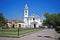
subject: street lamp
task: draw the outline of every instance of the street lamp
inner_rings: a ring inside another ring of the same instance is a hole
[[[18,38],[19,36],[19,26],[18,28]]]

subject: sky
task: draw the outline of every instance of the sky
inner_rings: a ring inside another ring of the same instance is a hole
[[[23,20],[24,16],[24,7],[26,3],[28,6],[29,14],[28,12],[29,16],[33,14],[33,13],[40,16],[41,17],[45,12],[49,12],[50,14],[55,13],[56,13],[56,14],[60,12],[60,0],[0,0],[0,13],[4,13],[3,14],[6,19],[10,19],[15,20],[13,19],[17,20],[20,19],[18,20]]]

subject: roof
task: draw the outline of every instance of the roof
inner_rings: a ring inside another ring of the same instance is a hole
[[[11,23],[14,22],[19,23],[23,23],[23,21],[21,20],[7,20],[7,23]]]
[[[21,20],[15,20],[15,22],[19,23],[23,23],[23,21]]]

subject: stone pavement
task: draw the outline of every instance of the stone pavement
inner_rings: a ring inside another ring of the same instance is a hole
[[[57,34],[54,29],[44,29],[42,30],[41,30],[35,33],[22,37],[18,38],[14,38],[4,37],[0,37],[0,40],[56,40],[56,34]]]

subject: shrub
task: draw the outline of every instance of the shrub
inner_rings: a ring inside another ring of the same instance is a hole
[[[60,26],[58,26],[56,27],[60,29]]]
[[[57,32],[60,32],[60,26],[56,26],[55,29]]]

